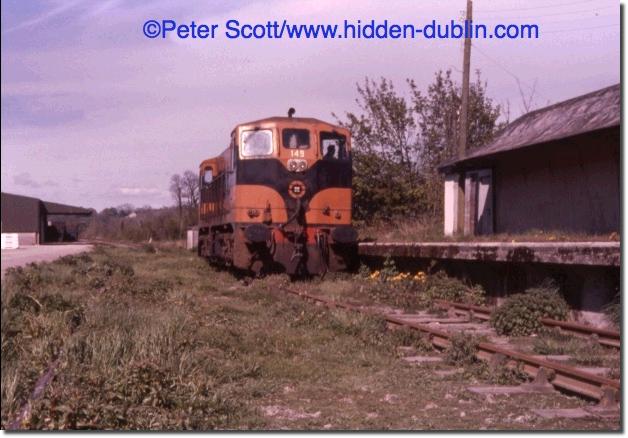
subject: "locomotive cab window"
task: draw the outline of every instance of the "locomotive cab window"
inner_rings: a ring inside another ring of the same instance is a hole
[[[207,168],[204,170],[203,177],[203,185],[207,186],[208,185],[212,182],[213,178],[213,173],[212,168]]]
[[[323,159],[330,160],[338,159],[343,160],[348,158],[346,147],[346,136],[340,134],[328,132],[320,132],[320,149]]]
[[[243,157],[262,157],[271,155],[273,151],[272,132],[271,130],[256,130],[252,131],[243,131],[241,137],[241,153]]]
[[[303,129],[284,129],[282,132],[282,143],[284,148],[291,149],[308,149],[310,146],[310,134],[309,130]]]

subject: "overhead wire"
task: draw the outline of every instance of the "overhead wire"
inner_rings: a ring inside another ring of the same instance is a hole
[[[579,1],[564,3],[554,4],[542,6],[533,7],[517,8],[509,8],[501,9],[485,10],[482,12],[493,13],[497,13],[515,11],[535,10],[542,9],[547,9],[556,7],[569,6],[579,4],[590,3],[595,0],[579,0]]]
[[[536,93],[543,97],[548,101],[552,99],[550,99],[542,93],[534,86],[532,86],[522,79],[516,74],[506,67],[500,62],[485,52],[475,44],[473,42],[471,46],[480,53],[486,58],[492,62],[501,69],[516,80],[518,84],[525,86],[530,92]]]
[[[568,32],[580,31],[607,28],[620,26],[620,22],[615,24],[604,25],[588,27],[583,27],[567,29],[563,29],[547,31],[544,31],[541,33],[546,34],[550,34]]]
[[[493,17],[489,17],[484,21],[496,20],[500,20],[506,18],[522,19],[535,18],[539,19],[546,17],[560,16],[571,15],[579,13],[596,12],[601,11],[599,10],[613,9],[617,8],[617,4],[613,6],[608,6],[591,9],[561,12],[559,13],[543,14],[539,14],[523,16],[515,16],[511,17],[505,16]],[[475,15],[484,13],[485,11],[480,10],[474,11]]]

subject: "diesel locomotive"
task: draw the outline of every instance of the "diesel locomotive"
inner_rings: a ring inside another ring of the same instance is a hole
[[[352,225],[352,170],[350,133],[348,129],[312,118],[296,118],[292,108],[288,117],[273,117],[237,125],[232,132],[229,147],[216,157],[204,160],[200,165],[199,183],[200,187],[198,254],[212,261],[256,274],[279,271],[294,275],[323,275],[329,271],[340,271],[354,268],[357,248],[357,234]]]

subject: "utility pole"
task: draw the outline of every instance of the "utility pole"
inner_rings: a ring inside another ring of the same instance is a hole
[[[463,61],[463,72],[461,96],[461,102],[458,153],[458,158],[463,158],[466,152],[467,147],[468,127],[469,94],[470,78],[470,68],[471,46],[472,26],[472,0],[467,0],[466,11],[466,19],[464,24],[465,34]],[[458,192],[458,210],[457,214],[458,224],[458,232],[464,232],[465,216],[471,212],[465,212],[465,192],[464,188],[465,182],[465,175],[461,171]]]

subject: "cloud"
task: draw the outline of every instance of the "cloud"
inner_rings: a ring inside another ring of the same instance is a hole
[[[34,180],[28,172],[24,172],[19,174],[14,175],[13,180],[16,185],[34,188],[40,188],[42,185]]]
[[[157,188],[135,187],[120,187],[118,190],[120,194],[128,196],[153,196],[166,194],[167,192],[163,190]]]
[[[22,29],[26,29],[38,25],[40,25],[65,12],[75,7],[79,2],[79,0],[73,1],[67,1],[56,6],[28,20],[22,22],[16,25],[5,30],[2,34],[8,34]]]
[[[13,94],[3,93],[1,108],[3,118],[8,118],[11,122],[12,126],[37,126],[45,128],[65,125],[81,121],[85,115],[85,111],[79,107],[81,103],[80,95],[62,94],[58,93],[48,94],[37,94],[33,95],[25,94]]]
[[[157,206],[171,202],[167,187],[169,174],[195,167],[203,159],[221,152],[229,141],[229,134],[237,123],[283,113],[293,105],[298,114],[332,121],[331,112],[357,111],[355,84],[365,77],[390,77],[403,93],[406,77],[414,78],[420,87],[427,87],[438,68],[457,67],[461,58],[461,41],[393,40],[271,40],[231,41],[222,36],[213,40],[149,40],[142,35],[141,25],[147,18],[175,18],[179,22],[191,21],[223,24],[227,18],[252,23],[284,18],[295,23],[340,23],[345,19],[383,19],[420,24],[427,20],[455,18],[464,6],[464,0],[408,2],[403,0],[338,2],[333,0],[205,1],[175,2],[166,0],[79,2],[58,0],[27,2],[16,0],[11,7],[3,4],[3,24],[10,22],[6,39],[3,32],[1,132],[3,186],[40,187],[48,177],[64,186],[59,201],[71,204],[87,200],[99,208],[131,201]],[[619,29],[613,28],[592,32],[565,32],[532,41],[480,41],[472,57],[472,70],[479,69],[488,81],[490,96],[516,110],[520,98],[515,79],[503,70],[515,71],[521,80],[532,84],[537,76],[539,101],[559,101],[619,81]],[[619,23],[619,13],[609,11],[596,19],[596,25]],[[549,24],[544,30],[584,26],[587,20],[576,15],[572,24]],[[519,7],[520,0],[500,0],[500,8]],[[14,184],[13,174],[26,169],[38,178],[17,176]],[[543,0],[530,0],[531,7],[543,6]]]
[[[29,172],[23,172],[13,176],[13,181],[15,185],[33,188],[52,187],[56,187],[60,185],[58,183],[48,179],[41,183],[33,179]]]

